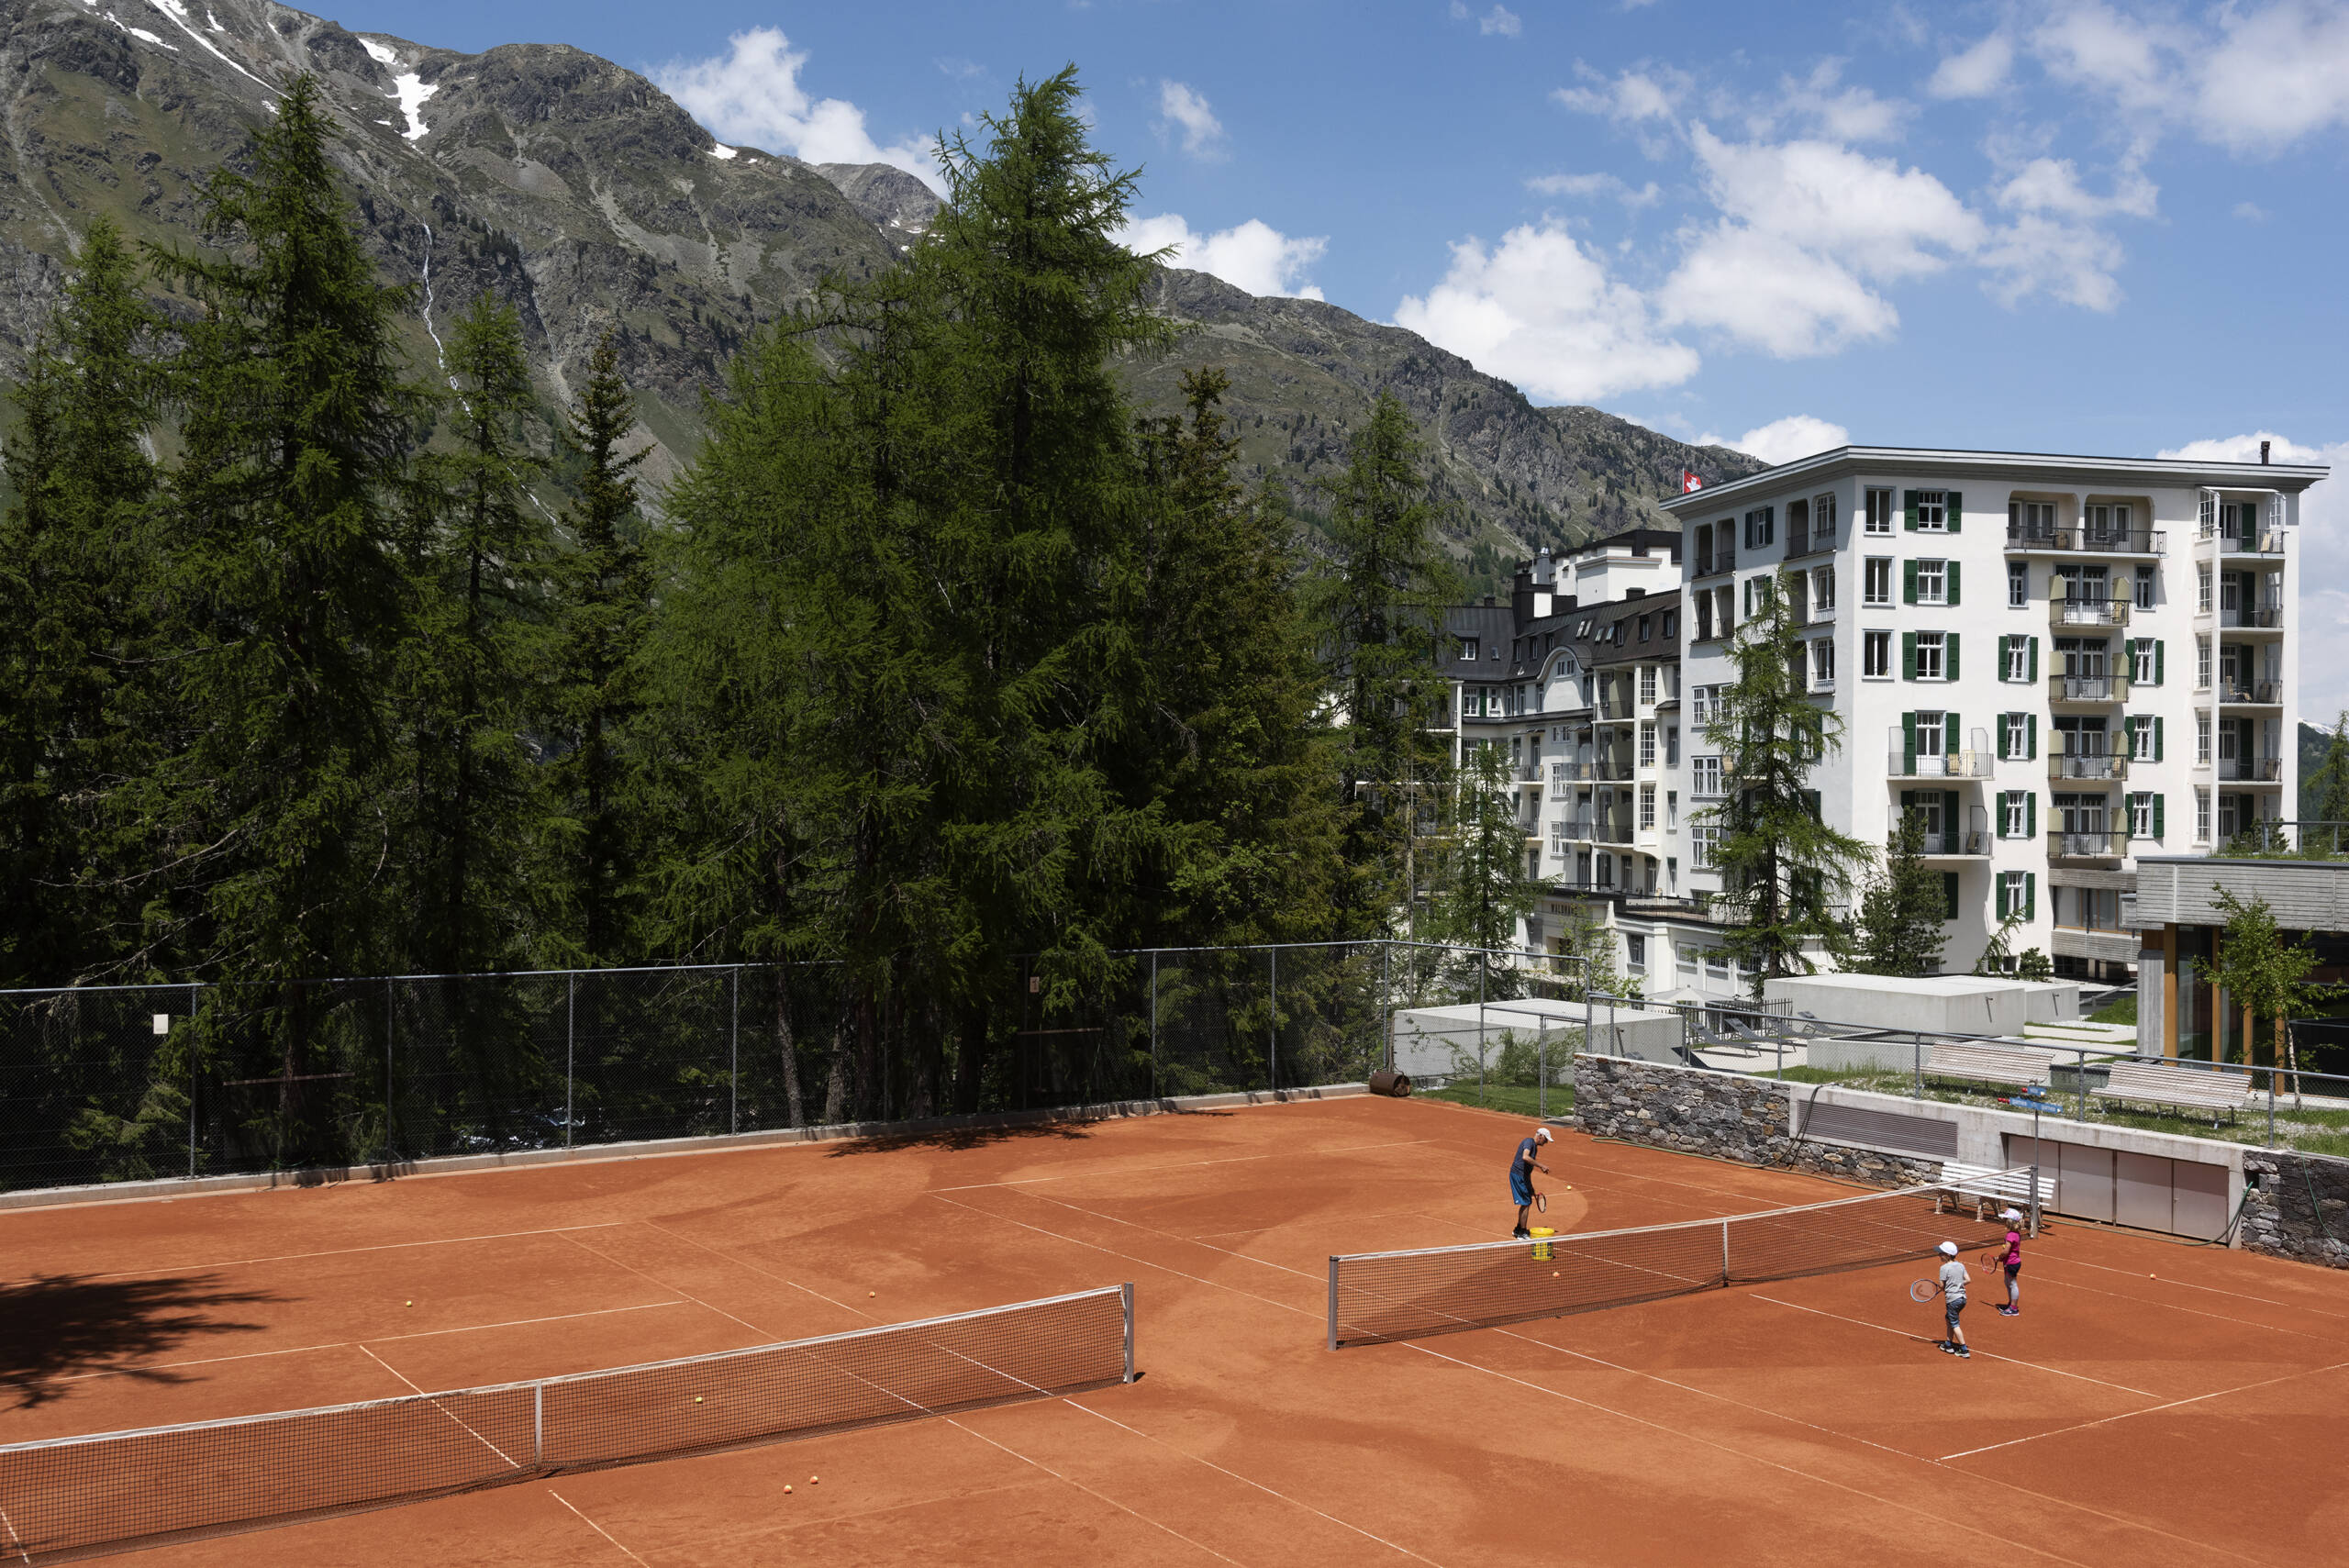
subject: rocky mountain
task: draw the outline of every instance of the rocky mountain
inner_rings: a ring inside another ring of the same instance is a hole
[[[576,48],[519,43],[468,55],[340,25],[267,0],[0,0],[0,266],[15,282],[0,297],[0,370],[11,369],[40,326],[88,222],[108,213],[137,240],[199,246],[197,190],[213,169],[234,161],[287,81],[305,70],[318,76],[346,130],[340,151],[370,247],[389,276],[416,284],[417,362],[430,363],[438,326],[484,289],[516,305],[550,410],[564,403],[601,334],[618,328],[658,482],[691,454],[702,432],[701,406],[745,335],[833,278],[854,280],[893,264],[934,217],[937,200],[919,180],[889,166],[813,165],[756,149],[722,146],[646,78]],[[1724,448],[1694,449],[1593,408],[1536,408],[1513,388],[1414,336],[1315,301],[1255,298],[1204,274],[1174,270],[1162,280],[1159,306],[1190,327],[1174,352],[1125,367],[1139,402],[1171,411],[1183,369],[1211,362],[1228,367],[1247,462],[1262,480],[1287,486],[1305,512],[1320,510],[1317,484],[1342,466],[1345,437],[1382,387],[1407,402],[1430,442],[1454,547],[1480,580],[1530,548],[1660,519],[1653,501],[1676,491],[1683,465],[1716,481],[1764,466]]]

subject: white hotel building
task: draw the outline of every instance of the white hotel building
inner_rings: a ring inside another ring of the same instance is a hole
[[[2139,945],[2120,925],[2121,895],[2135,888],[2134,856],[2210,853],[2240,830],[2296,815],[2296,528],[2300,494],[2328,473],[2320,467],[1846,447],[1665,502],[1683,533],[1623,536],[1521,573],[1516,605],[1463,611],[1456,631],[1474,635],[1488,663],[1455,668],[1461,741],[1508,744],[1517,760],[1531,865],[1551,889],[1525,934],[1540,949],[1574,905],[1604,906],[1624,963],[1653,995],[1730,994],[1749,984],[1727,967],[1704,898],[1720,888],[1700,815],[1728,787],[1705,729],[1712,693],[1731,678],[1728,642],[1776,578],[1792,592],[1812,696],[1842,717],[1842,747],[1814,774],[1826,820],[1870,845],[1884,845],[1904,806],[1920,810],[1949,905],[1943,969],[1969,971],[2008,914],[2023,917],[2009,951],[2040,950],[2066,973],[2126,981]]]

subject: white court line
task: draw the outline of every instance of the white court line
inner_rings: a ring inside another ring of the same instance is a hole
[[[1399,1553],[1439,1568],[1430,1558],[1237,1472],[1171,1444],[1136,1428],[1078,1403],[1072,1397],[1062,1402],[1184,1458],[1194,1462]]]
[[[417,1395],[424,1396],[437,1412],[456,1425],[497,1457],[511,1469],[523,1470],[527,1468],[462,1418],[442,1403],[364,1346],[361,1345],[359,1349]]]
[[[220,1357],[117,1368],[40,1380],[44,1383],[61,1384],[118,1376],[136,1376],[143,1373],[306,1353],[335,1349],[561,1321],[683,1305],[682,1299],[582,1312],[375,1338],[361,1341],[338,1341]]]
[[[6,1529],[10,1541],[15,1544],[18,1557],[28,1565],[31,1562],[28,1549],[16,1530],[4,1507],[0,1507],[0,1526]]]
[[[2289,1373],[2234,1388],[2218,1390],[2159,1405],[2049,1430],[1943,1456],[1938,1462],[1942,1463],[2047,1438],[2097,1427],[2294,1380],[2349,1367],[2349,1361],[2304,1371]]]
[[[1969,1343],[1968,1348],[1985,1357],[2129,1393],[2148,1399],[2160,1399],[2158,1394],[2102,1379],[1979,1349]],[[1912,1341],[1922,1338],[1915,1332],[1763,1295],[1757,1291],[1752,1293],[1754,1299],[1891,1334]]]
[[[620,1542],[607,1530],[564,1497],[549,1487],[547,1494],[560,1503],[629,1559],[640,1564],[646,1563],[646,1560]]]
[[[853,1307],[750,1261],[722,1251],[655,1221],[648,1220],[642,1223],[664,1235],[696,1247],[720,1260],[784,1284],[822,1301],[871,1321],[880,1321],[876,1315]]]
[[[2209,1318],[2232,1325],[2290,1336],[2314,1339],[2329,1345],[2339,1343],[2339,1332],[2315,1333],[2251,1320],[2230,1314],[2207,1311],[2133,1293],[2106,1290],[2059,1278],[2049,1278],[2043,1271],[2032,1282],[2033,1288],[2093,1294],[2145,1307]],[[2076,1262],[2069,1259],[2049,1259],[2054,1262]],[[2125,1274],[2128,1271],[2110,1271]],[[2033,1256],[2047,1258],[2043,1253]]]
[[[1010,1188],[1052,1182],[1200,1168],[1235,1162],[1252,1162],[1279,1159],[1308,1159],[1330,1154],[1419,1146],[1439,1141],[1431,1138],[1328,1148],[1286,1150],[1268,1154],[1230,1157],[1145,1166],[1108,1164],[1061,1174],[925,1189],[933,1193],[961,1192],[996,1187]]]
[[[627,1225],[632,1221],[611,1221],[586,1225],[476,1236],[431,1239],[293,1254],[284,1254],[210,1262],[170,1263],[144,1269],[69,1276],[78,1280],[91,1281],[122,1278],[149,1278],[195,1270],[216,1270],[288,1261],[301,1261],[392,1250],[556,1235]],[[28,1281],[43,1276],[21,1276]]]
[[[2302,1311],[2331,1318],[2349,1318],[2349,1314],[2297,1303],[2278,1301],[2170,1275],[2156,1282],[2276,1307],[2290,1311]],[[2133,1277],[2134,1272],[2060,1254],[2047,1254],[2051,1262],[2076,1267],[2121,1274],[2125,1277]],[[2284,1332],[2299,1332],[2297,1330],[2280,1329]],[[2093,1287],[2075,1286],[2073,1288],[2089,1289]],[[2242,1321],[2230,1318],[2227,1321]],[[2177,1310],[2193,1310],[2181,1307]]]
[[[1232,1564],[1234,1568],[1246,1568],[1236,1561],[1173,1528],[1071,1478],[952,1418],[948,1418],[945,1422],[1071,1486],[1222,1562]]]
[[[661,1280],[645,1271],[598,1251],[573,1237],[565,1237],[572,1244],[609,1264],[626,1270],[677,1294],[685,1299],[741,1325],[759,1337],[759,1343],[775,1342],[777,1337],[750,1321],[688,1293],[674,1284]]]

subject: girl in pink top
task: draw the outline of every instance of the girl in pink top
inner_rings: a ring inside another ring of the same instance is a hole
[[[2020,1291],[2019,1275],[2021,1265],[2021,1214],[2010,1207],[2001,1217],[2009,1226],[2005,1240],[2001,1263],[2008,1296],[2007,1302],[1997,1308],[2001,1315],[2010,1317],[2020,1316]]]

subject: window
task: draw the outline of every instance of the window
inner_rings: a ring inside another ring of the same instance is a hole
[[[1702,800],[1720,798],[1722,794],[1722,758],[1715,756],[1696,756],[1691,759],[1692,779],[1692,797]]]
[[[1655,666],[1648,665],[1641,668],[1639,677],[1640,701],[1642,706],[1653,706],[1656,700],[1657,689],[1657,670]]]
[[[1678,791],[1666,791],[1665,795],[1665,814],[1664,826],[1667,831],[1676,830],[1678,827]],[[1669,862],[1676,881],[1677,861]]]
[[[2031,754],[2035,716],[2022,713],[2008,713],[2000,716],[2001,760],[2028,760]]]
[[[1635,975],[1644,975],[1646,972],[1647,938],[1642,934],[1627,934],[1625,938],[1627,972]]]
[[[2053,539],[2055,524],[2055,507],[2051,502],[2009,501],[2009,536],[2011,540],[2044,541]]]
[[[1946,586],[1948,562],[1941,560],[1920,560],[1915,564],[1914,583],[1915,590],[1911,602],[1925,605],[1940,606],[1947,603]]]
[[[2010,607],[2027,607],[2029,600],[2029,573],[2028,563],[2024,562],[2012,562],[2008,563],[2008,603]]]
[[[1732,587],[1726,585],[1715,590],[1717,628],[1719,635],[1725,638],[1732,634],[1734,630],[1734,621],[1732,612],[1734,595]]]
[[[2131,530],[2132,508],[2128,504],[2093,504],[2083,507],[2083,531],[2088,540],[2099,542],[2124,540]]]
[[[2162,757],[2161,730],[2162,719],[2158,717],[2134,717],[2128,720],[2132,760],[2142,762],[2158,762]]]
[[[1651,768],[1655,765],[1656,754],[1656,727],[1653,721],[1643,721],[1638,726],[1639,767]]]
[[[1680,762],[1679,750],[1680,728],[1676,725],[1666,725],[1664,729],[1664,762],[1667,767],[1676,767]]]
[[[1914,673],[1910,678],[1921,681],[1939,681],[1943,679],[1943,657],[1946,634],[1936,632],[1914,633]]]
[[[1773,580],[1763,575],[1747,578],[1743,585],[1744,602],[1744,614],[1749,619],[1756,615],[1768,613],[1772,602]]]
[[[1746,512],[1743,521],[1745,548],[1751,550],[1767,547],[1774,542],[1775,524],[1775,507],[1765,506]]]
[[[2148,685],[2158,684],[2160,676],[2159,644],[2156,639],[2137,639],[2131,643],[2131,678],[2134,684]]]
[[[1698,641],[1709,640],[1712,636],[1712,596],[1709,591],[1698,591],[1694,599],[1696,617],[1693,637]]]
[[[2010,839],[2023,839],[2031,836],[2031,803],[2033,797],[2028,791],[2004,792],[2001,795],[2001,836]]]
[[[2004,645],[2003,679],[2009,683],[2028,683],[2032,678],[2031,667],[2032,639],[2024,636],[2010,635],[2001,639]]]
[[[1868,630],[1864,635],[1863,676],[1874,679],[1890,679],[1890,662],[1891,633],[1887,630]]]
[[[1665,611],[1662,617],[1661,638],[1669,643],[1676,635],[1677,626],[1677,611]]]
[[[2209,637],[2197,637],[2197,663],[2196,690],[2206,691],[2210,689],[2211,671],[2211,654],[2210,642]]]
[[[1947,492],[1936,490],[1912,491],[1914,518],[1913,527],[1916,530],[1932,532],[1945,531]]]
[[[1820,638],[1809,642],[1811,656],[1811,683],[1814,689],[1831,687],[1834,680],[1834,644],[1831,638]]]
[[[1893,521],[1895,508],[1894,493],[1889,489],[1871,489],[1866,490],[1865,496],[1865,532],[1871,535],[1889,535],[1894,531]]]
[[[1620,619],[1613,624],[1611,640],[1614,646],[1621,647],[1625,640],[1627,618]]]
[[[1831,493],[1817,495],[1813,504],[1812,543],[1814,548],[1828,548],[1832,546],[1836,531],[1837,513],[1837,496]]]
[[[1703,954],[1707,982],[1718,984],[1730,983],[1731,973],[1731,965],[1725,949],[1708,949]]]
[[[1714,869],[1713,850],[1720,828],[1709,825],[1696,825],[1691,828],[1691,869],[1701,870]]]
[[[1476,639],[1464,639],[1460,645],[1460,658],[1465,662],[1475,662],[1480,656],[1480,644]]]
[[[2208,614],[2211,611],[2212,591],[2211,570],[2207,566],[2199,566],[2198,572],[2197,609],[2199,614]]]
[[[1643,643],[1651,640],[1653,616],[1642,615],[1638,619],[1638,640]]]
[[[1639,786],[1638,824],[1642,831],[1653,831],[1656,825],[1656,787],[1651,784],[1644,784]]]
[[[2018,917],[2029,919],[2034,916],[2033,899],[2035,879],[2032,873],[2017,871],[1998,873],[1996,917],[2001,920]]]
[[[1866,606],[1889,606],[1892,602],[1891,574],[1892,562],[1890,558],[1872,557],[1865,561],[1863,599]]]
[[[2154,608],[2157,576],[2155,567],[2148,565],[2140,565],[2135,568],[2134,582],[2134,602],[2137,608],[2149,610]]]
[[[1938,758],[1943,754],[1945,732],[1945,715],[1939,711],[1920,711],[1914,715],[1915,753],[1920,758]]]
[[[2207,713],[2197,714],[2197,765],[2209,766],[2211,760],[2211,717]]]
[[[1811,572],[1811,588],[1814,614],[1823,614],[1832,611],[1835,606],[1835,573],[1832,565],[1821,565]]]
[[[2129,830],[2132,838],[2157,839],[2162,836],[2158,809],[2158,796],[2150,792],[2138,792],[2129,795]]]
[[[2197,842],[2207,843],[2210,838],[2210,793],[2208,788],[2198,787],[2195,791],[2196,812],[2195,839]]]

